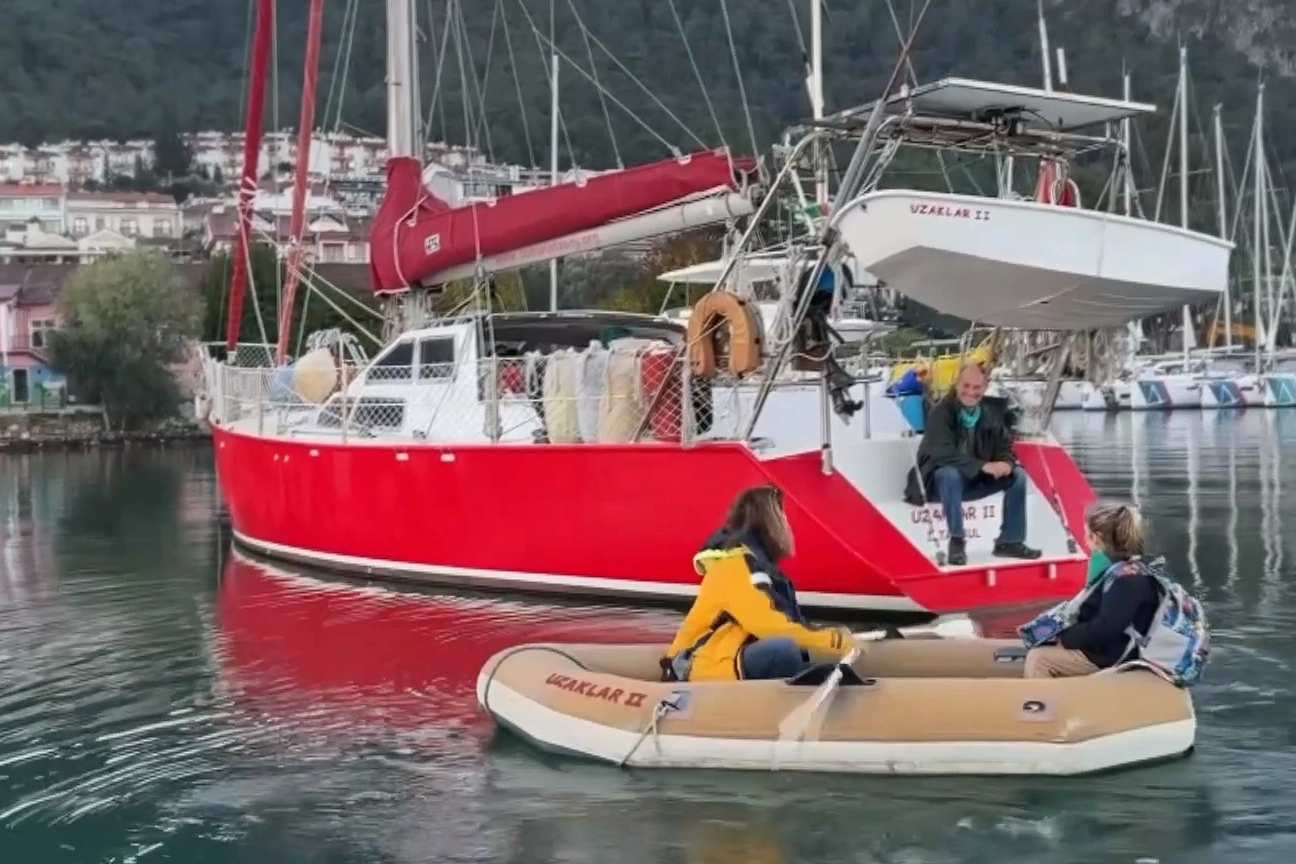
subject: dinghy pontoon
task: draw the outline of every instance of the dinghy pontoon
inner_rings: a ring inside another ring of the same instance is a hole
[[[1149,672],[1137,669],[1064,679],[1023,679],[1024,650],[1017,641],[908,638],[865,642],[865,649],[801,741],[779,741],[780,722],[810,698],[834,664],[825,664],[794,680],[687,683],[660,683],[658,662],[665,645],[523,645],[500,652],[485,664],[477,682],[478,701],[497,723],[547,751],[636,767],[786,770],[883,774],[1082,774],[1177,757],[1194,745],[1196,725],[1190,694]]]

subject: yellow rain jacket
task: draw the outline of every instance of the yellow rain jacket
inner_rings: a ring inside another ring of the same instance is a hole
[[[838,629],[822,630],[808,626],[802,619],[790,581],[780,573],[756,543],[749,538],[742,540],[720,536],[695,556],[693,565],[702,579],[698,594],[662,664],[690,682],[742,679],[739,651],[748,643],[773,637],[790,637],[803,649],[843,655],[847,649]]]

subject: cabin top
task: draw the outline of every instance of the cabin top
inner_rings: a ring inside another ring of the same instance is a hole
[[[495,313],[487,317],[466,316],[431,323],[427,326],[405,332],[392,344],[447,340],[459,334],[470,334],[475,338],[478,331],[493,343],[495,353],[501,356],[519,356],[529,351],[538,350],[547,353],[560,348],[585,348],[592,342],[624,335],[665,341],[671,344],[679,344],[684,338],[684,325],[678,321],[655,315],[614,311],[581,310],[552,312],[540,311]],[[435,362],[451,362],[455,357],[447,356]],[[389,346],[382,356],[397,350]]]
[[[950,77],[928,84],[904,88],[885,100],[884,108],[888,114],[899,114],[911,109],[919,115],[975,122],[989,122],[1003,118],[1018,119],[1025,129],[1054,132],[1074,132],[1102,124],[1156,113],[1156,107],[1151,104],[1033,88],[955,77]],[[828,121],[855,119],[869,116],[876,102],[843,111],[831,116]]]

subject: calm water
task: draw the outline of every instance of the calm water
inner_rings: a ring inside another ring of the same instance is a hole
[[[476,709],[472,683],[483,659],[505,644],[532,639],[640,638],[671,633],[675,614],[617,609],[592,610],[362,589],[263,566],[229,553],[216,520],[212,465],[203,451],[0,458],[0,862],[548,862],[995,862],[1277,862],[1295,855],[1296,723],[1290,685],[1296,650],[1292,565],[1280,525],[1296,516],[1296,492],[1282,493],[1283,458],[1296,462],[1296,411],[1217,416],[1059,417],[1057,424],[1101,493],[1140,500],[1154,520],[1156,540],[1211,609],[1217,652],[1206,683],[1196,691],[1201,731],[1197,755],[1170,765],[1086,780],[825,778],[785,774],[633,773],[552,760],[495,735]]]

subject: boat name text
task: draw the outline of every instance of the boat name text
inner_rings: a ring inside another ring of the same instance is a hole
[[[963,508],[963,519],[965,523],[965,539],[978,539],[982,536],[978,523],[982,520],[994,520],[997,515],[996,505],[991,503],[984,504],[965,504]],[[948,528],[945,524],[944,508],[914,508],[911,512],[911,522],[915,525],[928,525],[931,532],[941,540],[948,540]]]
[[[599,700],[628,707],[640,707],[648,697],[646,693],[622,690],[623,689],[571,677],[553,672],[546,678],[545,683],[550,686]]]
[[[961,206],[916,202],[910,204],[911,214],[963,219],[969,219],[973,221],[990,221],[990,210],[970,208]]]

